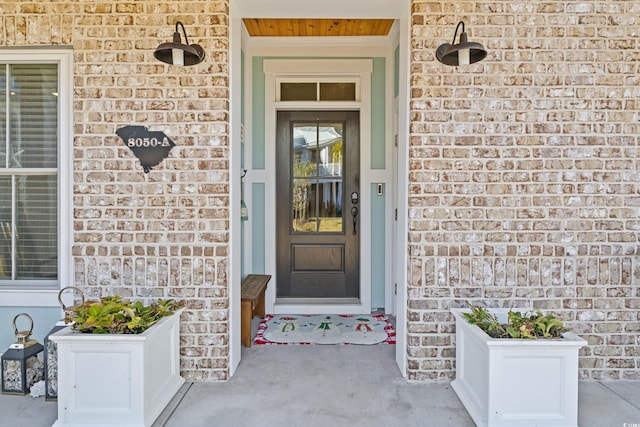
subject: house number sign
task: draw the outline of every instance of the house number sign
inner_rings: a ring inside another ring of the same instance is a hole
[[[139,160],[144,172],[147,173],[155,166],[165,159],[175,144],[164,132],[158,131],[149,131],[145,126],[126,126],[117,130],[116,133]]]

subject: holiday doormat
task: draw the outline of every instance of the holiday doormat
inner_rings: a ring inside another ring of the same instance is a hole
[[[395,344],[395,332],[391,323],[385,315],[267,315],[260,323],[254,342],[258,344],[352,344],[371,345],[380,343]]]

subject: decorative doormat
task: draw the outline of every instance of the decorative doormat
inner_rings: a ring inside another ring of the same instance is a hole
[[[385,315],[267,315],[260,323],[254,342],[259,344],[350,344],[371,345],[380,343],[395,344],[395,332],[391,323]]]

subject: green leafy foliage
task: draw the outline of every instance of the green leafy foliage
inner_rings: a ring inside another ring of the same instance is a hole
[[[486,309],[480,307],[470,306],[471,313],[463,313],[464,318],[470,323],[478,326],[490,336],[494,338],[520,338],[527,339],[550,338],[557,338],[561,337],[562,333],[568,331],[560,320],[551,315],[543,315],[540,310],[524,314],[520,312],[508,311],[508,320],[506,324],[499,321],[496,316]]]
[[[172,300],[160,300],[150,305],[146,306],[140,301],[133,302],[125,301],[120,296],[102,297],[99,301],[87,301],[75,308],[75,314],[72,319],[74,323],[73,328],[84,333],[103,334],[140,334],[149,328],[163,317],[170,315],[176,310],[183,306],[183,303]]]

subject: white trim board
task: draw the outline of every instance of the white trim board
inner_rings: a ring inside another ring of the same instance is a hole
[[[397,18],[403,15],[403,4],[397,0],[325,0],[321,1],[311,0],[279,0],[275,1],[253,0],[233,0],[243,17],[252,18],[377,18]]]

